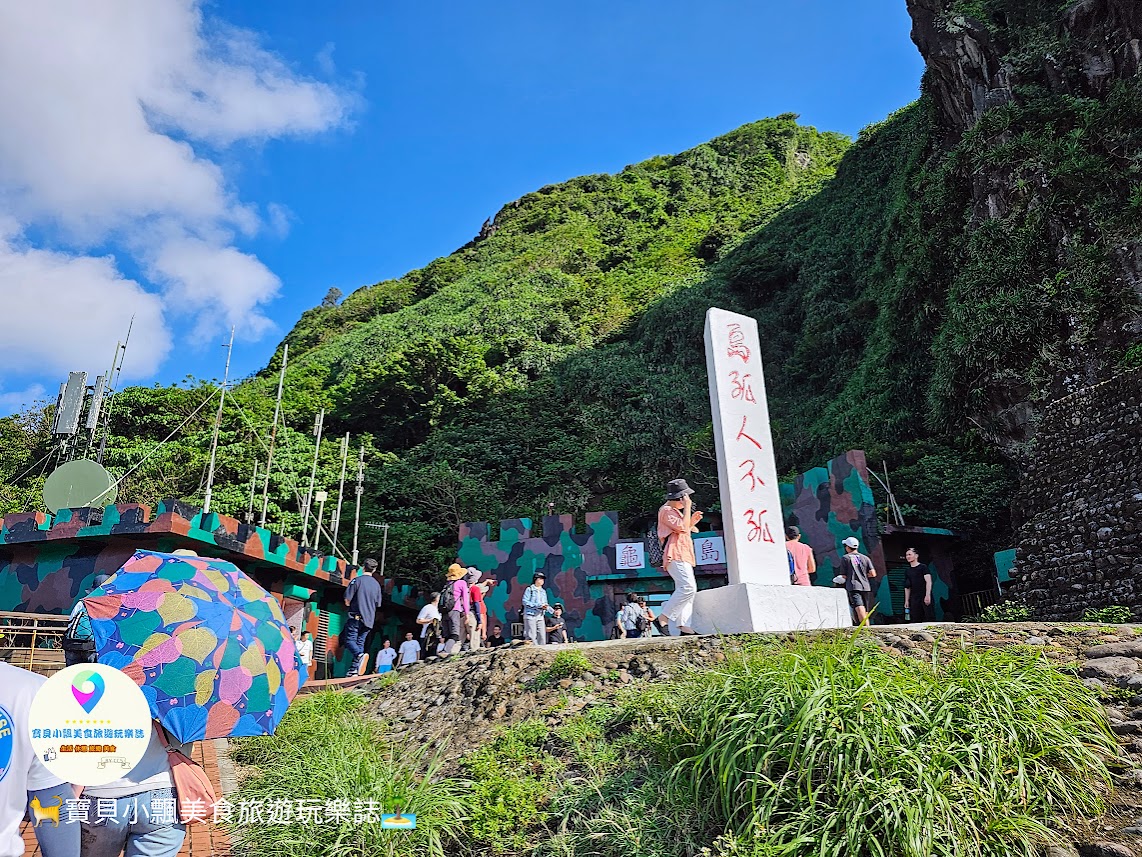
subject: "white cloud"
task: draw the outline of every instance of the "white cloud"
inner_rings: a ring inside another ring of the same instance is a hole
[[[287,209],[266,206],[269,223],[261,221],[256,206],[243,203],[213,153],[220,147],[284,136],[311,135],[343,124],[354,100],[330,85],[295,74],[253,34],[204,17],[196,0],[54,0],[50,3],[0,3],[0,214],[15,222],[0,234],[0,302],[15,302],[30,333],[0,342],[0,372],[39,362],[58,365],[55,354],[64,354],[73,369],[109,354],[133,310],[145,315],[151,334],[147,347],[153,358],[137,365],[141,375],[154,370],[170,347],[168,325],[189,321],[196,334],[236,324],[247,337],[265,333],[269,324],[261,308],[278,293],[279,281],[259,260],[235,247],[237,239],[266,229],[281,236],[288,226]],[[152,280],[141,284],[123,276],[105,252],[110,245]],[[28,247],[29,235],[48,235],[52,243]],[[109,326],[97,334],[89,331],[95,321]],[[25,299],[24,289],[41,299]]]
[[[161,299],[118,273],[113,259],[79,256],[21,246],[0,234],[0,293],[3,297],[4,334],[0,339],[0,365],[8,374],[47,371],[58,374],[74,370],[101,371],[110,364],[117,341],[125,337],[133,315],[135,320],[131,338],[131,360],[124,368],[124,377],[145,377],[152,374],[170,350],[170,336],[164,323]]]

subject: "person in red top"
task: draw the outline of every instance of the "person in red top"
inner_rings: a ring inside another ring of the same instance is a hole
[[[786,527],[787,549],[793,558],[795,571],[795,585],[807,586],[812,585],[811,577],[816,571],[815,557],[812,548],[801,541],[802,535],[798,527],[793,525]]]
[[[469,585],[472,610],[470,616],[472,617],[469,621],[469,645],[471,650],[478,650],[487,635],[487,613],[484,599],[487,581],[479,583],[480,571],[474,568],[469,568],[467,579]]]
[[[675,583],[675,591],[669,600],[663,604],[655,624],[662,634],[670,635],[668,619],[674,621],[682,635],[697,634],[689,625],[697,588],[694,570],[696,562],[691,533],[697,532],[697,523],[702,519],[703,513],[692,508],[692,491],[684,479],[675,479],[668,483],[665,504],[659,509],[657,535],[663,546],[663,567]]]

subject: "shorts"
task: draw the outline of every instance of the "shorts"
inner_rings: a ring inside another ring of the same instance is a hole
[[[873,603],[873,593],[869,591],[850,590],[848,593],[849,603],[852,608],[862,607],[867,611],[872,609]]]

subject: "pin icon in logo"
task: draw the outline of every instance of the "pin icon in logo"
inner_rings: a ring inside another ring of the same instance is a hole
[[[90,714],[103,696],[105,689],[104,678],[94,671],[86,671],[78,674],[72,683],[72,693],[74,697],[86,713]]]

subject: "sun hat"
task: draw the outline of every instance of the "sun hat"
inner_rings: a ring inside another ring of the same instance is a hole
[[[467,570],[462,566],[457,563],[453,563],[447,570],[447,579],[450,581],[460,580],[466,576]]]
[[[676,479],[669,482],[666,489],[666,500],[677,500],[682,498],[683,496],[695,493],[688,485],[685,479]]]

